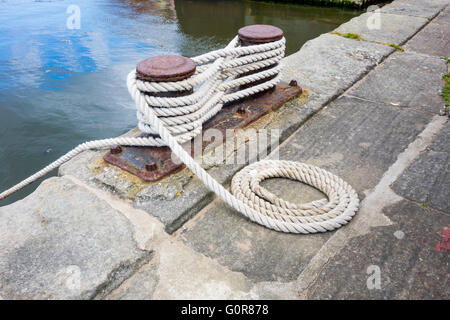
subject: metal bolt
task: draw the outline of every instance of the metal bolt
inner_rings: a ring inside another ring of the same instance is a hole
[[[289,82],[289,86],[297,86],[298,85],[296,80],[294,79],[293,79]]]
[[[122,149],[120,145],[113,145],[110,149],[111,154],[120,154],[122,151]]]
[[[145,170],[148,171],[155,171],[157,168],[157,164],[154,162],[150,162],[146,164],[145,165]]]

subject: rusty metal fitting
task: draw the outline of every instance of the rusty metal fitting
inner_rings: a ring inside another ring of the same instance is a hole
[[[238,36],[241,41],[242,45],[252,45],[272,42],[280,40],[283,36],[283,32],[280,28],[270,25],[249,25],[251,26],[246,26],[238,30]]]
[[[196,66],[193,60],[182,56],[170,55],[166,56],[160,56],[149,58],[139,62],[136,69],[138,77],[142,80],[146,81],[163,82],[178,81],[186,79],[193,75],[196,69]]]
[[[139,79],[144,81],[161,82],[171,82],[184,80],[190,77],[195,73],[196,65],[194,61],[186,57],[173,55],[166,56],[158,56],[146,59],[140,62],[139,63],[136,68],[136,72]],[[159,97],[176,97],[190,95],[194,90],[185,90],[183,91],[148,93],[148,95]]]
[[[156,163],[154,162],[148,162],[150,163],[146,163],[145,166],[145,170],[148,171],[154,171],[158,169],[156,168],[158,168]]]
[[[277,41],[283,38],[283,32],[280,28],[270,25],[251,25],[240,28],[238,31],[238,36],[241,42],[241,46],[248,46],[272,42]],[[245,89],[265,82],[275,78],[275,75],[249,84],[240,86],[241,89]],[[266,70],[270,69],[275,65],[271,65],[261,69],[254,71],[249,72],[241,75],[241,77],[245,76]]]
[[[242,115],[246,113],[246,110],[244,106],[239,106],[237,110],[237,113]]]
[[[110,148],[110,152],[113,154],[120,154],[122,151],[122,149],[120,145],[114,145]]]

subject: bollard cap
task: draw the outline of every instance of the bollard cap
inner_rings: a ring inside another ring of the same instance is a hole
[[[238,34],[240,40],[250,44],[257,44],[273,42],[282,39],[283,35],[283,31],[279,28],[274,26],[268,25],[250,25],[239,29]]]
[[[164,82],[169,81],[178,81],[186,79],[193,75],[196,69],[196,66],[193,60],[182,56],[169,55],[167,56],[159,56],[146,59],[142,61],[138,64],[136,69],[138,77],[143,80],[150,81]]]

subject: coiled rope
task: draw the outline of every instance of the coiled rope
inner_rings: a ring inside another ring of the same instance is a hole
[[[175,82],[153,82],[140,80],[134,69],[127,77],[128,89],[137,106],[138,127],[143,132],[159,136],[144,138],[117,138],[91,141],[81,144],[43,169],[11,188],[0,194],[1,200],[58,167],[83,151],[107,147],[117,144],[127,146],[169,146],[173,153],[207,186],[229,205],[253,221],[274,230],[292,233],[310,233],[330,231],[347,224],[357,211],[359,204],[357,193],[351,186],[340,178],[322,169],[299,162],[264,160],[252,164],[244,168],[233,177],[231,187],[232,194],[206,172],[180,145],[201,133],[203,123],[215,115],[225,103],[244,98],[273,87],[280,81],[281,61],[284,55],[285,38],[278,41],[250,46],[240,46],[238,36],[224,48],[192,58],[197,66],[195,74],[187,79]],[[326,194],[328,199],[323,199],[304,204],[294,204],[279,198],[259,185],[264,179],[282,177],[309,184]],[[157,97],[153,93],[181,91],[192,90],[192,94],[180,97]],[[255,84],[250,87],[244,88],[249,84]]]

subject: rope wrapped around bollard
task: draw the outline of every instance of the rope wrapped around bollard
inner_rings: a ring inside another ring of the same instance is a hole
[[[0,194],[1,200],[56,168],[82,151],[107,147],[117,144],[127,146],[168,146],[177,157],[209,188],[229,205],[253,221],[274,230],[292,233],[310,233],[330,231],[347,224],[357,211],[359,204],[357,193],[351,186],[340,178],[320,168],[298,162],[271,160],[263,160],[252,164],[244,168],[232,178],[231,193],[206,172],[180,145],[201,133],[202,125],[220,111],[224,103],[235,101],[272,88],[280,81],[281,61],[284,56],[285,40],[280,29],[270,26],[255,25],[242,28],[239,33],[225,48],[207,53],[190,59],[174,56],[167,56],[165,62],[169,65],[179,65],[179,71],[163,82],[151,64],[158,62],[150,58],[140,63],[137,68],[129,73],[127,80],[128,91],[136,103],[138,124],[140,131],[150,134],[149,137],[104,139],[83,143],[45,168]],[[263,180],[277,177],[283,177],[309,184],[326,194],[328,199],[323,199],[304,204],[294,204],[279,198],[260,185]],[[263,28],[270,36],[265,39],[257,36]],[[183,92],[178,96],[173,96],[173,92]],[[160,60],[158,68],[164,68]]]

